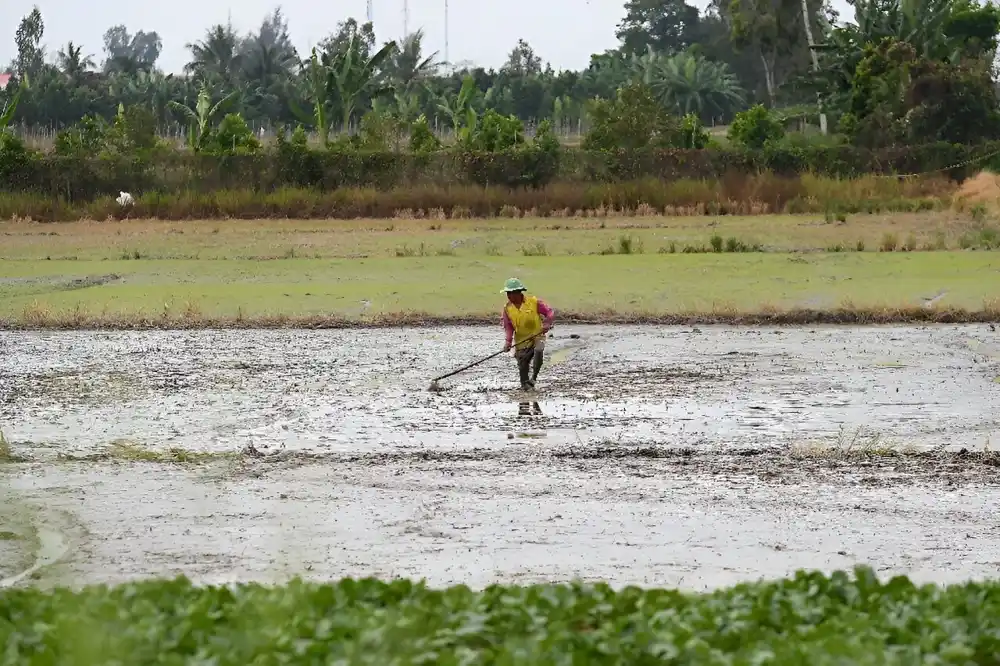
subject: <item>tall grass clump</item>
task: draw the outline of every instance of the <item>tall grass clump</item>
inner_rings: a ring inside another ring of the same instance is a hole
[[[617,245],[609,246],[599,253],[603,255],[626,255],[641,254],[645,251],[642,239],[627,234],[619,236]]]
[[[17,455],[13,452],[12,444],[7,440],[2,430],[0,430],[0,463],[19,462],[25,459]]]

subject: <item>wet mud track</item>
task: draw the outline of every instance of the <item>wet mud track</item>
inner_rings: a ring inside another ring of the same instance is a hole
[[[496,350],[498,331],[470,327],[425,330],[0,334],[0,427],[21,462],[0,464],[0,479],[38,526],[52,528],[45,515],[60,515],[66,554],[31,578],[34,584],[79,583],[182,573],[204,581],[377,575],[423,577],[436,584],[581,578],[704,589],[805,567],[834,568],[862,562],[925,580],[957,580],[994,574],[1000,564],[1000,455],[1000,338],[986,326],[930,327],[709,328],[581,327],[555,329],[537,394],[515,392],[516,368],[505,356],[444,382],[441,394],[427,391],[430,378]],[[142,451],[186,450],[207,453],[196,465],[108,458],[103,452],[123,441]]]

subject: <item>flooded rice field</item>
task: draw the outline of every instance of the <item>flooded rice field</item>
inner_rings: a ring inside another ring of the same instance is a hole
[[[700,589],[808,568],[839,568],[863,563],[923,580],[947,581],[994,575],[1000,565],[1000,454],[1000,335],[988,325],[973,326],[750,328],[706,327],[557,327],[546,344],[546,362],[535,393],[518,392],[514,360],[504,355],[442,382],[443,392],[428,392],[431,379],[494,352],[503,343],[499,327],[404,330],[93,333],[0,333],[0,427],[6,443],[0,466],[0,584],[100,583],[179,572],[204,582],[377,575],[423,578],[434,584],[585,579]]]

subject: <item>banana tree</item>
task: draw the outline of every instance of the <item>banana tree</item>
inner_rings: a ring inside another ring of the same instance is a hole
[[[437,105],[438,110],[450,120],[453,130],[456,134],[464,127],[475,127],[477,116],[474,105],[478,92],[473,77],[468,75],[463,78],[462,87],[457,95],[450,96],[446,94],[438,96]]]
[[[366,60],[360,47],[361,43],[357,35],[352,35],[346,49],[335,58],[330,69],[330,84],[337,97],[341,112],[342,130],[347,131],[359,101],[364,94],[373,99],[395,92],[391,85],[380,85],[378,78],[379,70],[397,48],[394,41],[388,43]]]
[[[227,106],[239,95],[238,91],[234,91],[213,105],[207,87],[203,85],[200,89],[195,107],[192,108],[175,101],[170,101],[170,108],[177,111],[186,117],[189,122],[189,145],[196,151],[201,148],[209,137],[216,121],[224,111]]]
[[[293,97],[289,99],[292,111],[303,122],[309,121],[314,124],[320,136],[321,142],[324,148],[328,143],[330,124],[328,120],[328,111],[330,103],[330,81],[331,77],[328,54],[318,55],[315,47],[311,50],[311,55],[304,68],[305,97],[313,104],[312,116],[303,112],[295,102]]]
[[[13,120],[14,114],[18,105],[21,95],[26,86],[22,80],[22,83],[9,101],[5,102],[3,109],[0,112],[0,134],[5,132]]]

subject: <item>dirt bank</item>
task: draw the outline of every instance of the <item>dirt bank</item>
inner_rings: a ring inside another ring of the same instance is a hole
[[[312,330],[338,329],[431,328],[446,326],[493,326],[496,321],[496,314],[452,316],[413,312],[405,312],[356,317],[321,315],[242,315],[235,317],[215,317],[199,313],[170,316],[144,314],[126,315],[103,312],[99,313],[71,310],[63,311],[29,311],[16,318],[0,318],[0,331],[109,331],[264,330],[287,329]],[[940,324],[983,323],[996,325],[1000,320],[1000,303],[988,302],[979,310],[938,306],[931,302],[921,306],[885,307],[833,307],[825,309],[796,308],[790,309],[773,308],[757,312],[725,311],[661,313],[619,312],[582,312],[560,311],[560,322],[565,325],[748,326],[766,326],[910,324]]]

